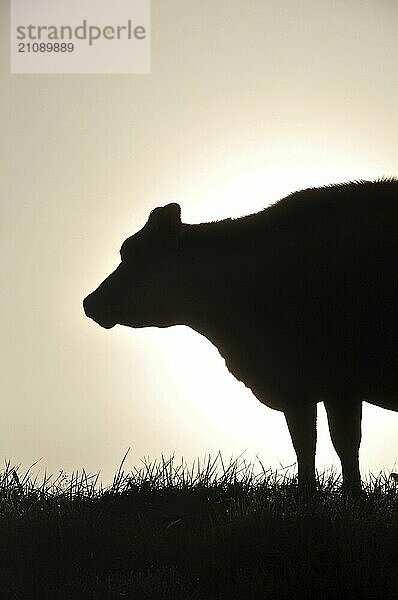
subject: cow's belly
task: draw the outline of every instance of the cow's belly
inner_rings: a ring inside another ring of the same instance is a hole
[[[358,379],[354,381],[348,377],[344,382],[341,377],[339,381],[333,381],[330,376],[325,381],[313,374],[314,378],[302,377],[297,377],[295,373],[282,373],[279,379],[275,374],[271,379],[265,371],[261,379],[242,372],[242,368],[235,370],[228,366],[231,373],[248,387],[260,402],[273,409],[280,411],[284,411],[297,402],[309,401],[317,403],[328,399],[346,401],[355,398],[388,410],[398,411],[398,378],[396,374],[387,381],[376,381],[368,382]]]
[[[363,398],[363,400],[369,403],[374,405],[385,409],[394,411],[398,411],[398,392],[392,396],[383,395],[367,397]]]
[[[398,357],[394,354],[378,355],[376,359],[371,355],[353,356],[348,351],[335,355],[309,353],[306,357],[304,352],[300,355],[295,352],[289,353],[289,349],[267,349],[263,347],[256,353],[241,344],[238,351],[228,353],[220,351],[224,358],[227,368],[237,379],[245,384],[261,402],[273,409],[283,411],[298,400],[318,402],[328,398],[340,399],[354,397],[390,410],[398,411]]]
[[[211,333],[201,331],[218,349],[231,373],[248,387],[261,402],[277,410],[283,410],[299,398],[314,402],[330,397],[353,396],[392,410],[397,410],[398,386],[398,315],[392,300],[387,304],[384,298],[362,304],[352,297],[343,303],[338,296],[325,308],[326,302],[290,302],[297,294],[281,294],[279,305],[266,300],[265,295],[259,293],[253,306],[240,305],[231,307],[225,302],[223,310],[210,326]]]

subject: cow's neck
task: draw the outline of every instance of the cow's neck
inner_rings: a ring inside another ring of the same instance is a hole
[[[212,260],[197,253],[193,256],[182,257],[181,264],[180,293],[179,311],[181,324],[187,325],[204,336],[217,345],[220,338],[224,336],[225,331],[230,326],[228,315],[230,303],[225,296],[224,279],[226,275],[225,264],[222,272],[216,260]]]

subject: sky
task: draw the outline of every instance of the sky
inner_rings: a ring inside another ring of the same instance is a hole
[[[220,451],[226,460],[243,452],[249,461],[258,455],[265,467],[289,466],[296,461],[283,415],[264,406],[226,370],[223,360],[207,340],[185,327],[133,330],[118,326],[107,332],[85,317],[81,302],[118,264],[121,241],[143,226],[152,208],[176,201],[182,206],[182,221],[192,223],[239,216],[259,210],[296,189],[352,179],[398,175],[398,3],[394,0],[216,0],[152,0],[152,69],[149,75],[11,75],[9,53],[9,2],[0,0],[0,247],[1,389],[0,458],[25,468],[40,458],[39,469],[50,472],[82,470],[100,472],[104,484],[110,481],[127,448],[131,448],[125,467],[140,466],[142,459],[174,455],[189,461]],[[360,459],[363,473],[398,468],[398,414],[365,404]],[[323,405],[318,405],[318,469],[339,465],[329,438]]]

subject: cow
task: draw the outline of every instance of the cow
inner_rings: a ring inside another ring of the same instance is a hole
[[[196,224],[181,223],[181,207],[174,202],[154,209],[143,228],[123,242],[120,252],[121,264],[83,301],[85,313],[106,329],[118,324],[134,328],[186,325],[205,337],[215,345],[231,373],[248,387],[262,403],[284,414],[297,457],[299,486],[307,489],[315,486],[316,413],[318,402],[324,401],[332,442],[342,464],[343,489],[360,494],[361,484],[358,455],[361,438],[362,401],[398,411],[398,178],[383,178],[375,181],[362,180],[306,189],[292,193],[258,213],[239,218]]]

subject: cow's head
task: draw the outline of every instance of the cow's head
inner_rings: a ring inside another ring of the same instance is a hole
[[[85,298],[83,304],[86,315],[105,328],[110,328],[117,324],[133,327],[158,326],[166,326],[173,323],[173,306],[177,291],[175,287],[178,277],[178,249],[181,226],[181,210],[178,204],[173,203],[153,210],[145,226],[138,232],[124,241],[120,251],[121,261],[117,269],[106,278],[95,291]]]

